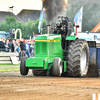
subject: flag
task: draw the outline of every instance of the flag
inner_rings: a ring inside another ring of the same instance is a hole
[[[81,32],[82,30],[82,19],[83,7],[81,7],[81,8],[77,13],[74,18],[75,25],[79,25],[79,28],[77,28],[77,32]]]
[[[40,16],[38,28],[39,33],[40,33],[42,24],[43,16],[43,6],[40,14]]]

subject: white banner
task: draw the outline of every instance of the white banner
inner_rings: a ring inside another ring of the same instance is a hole
[[[77,28],[77,32],[81,32],[82,30],[82,17],[83,11],[83,7],[81,7],[81,8],[77,13],[74,18],[75,25],[79,25],[79,28]]]

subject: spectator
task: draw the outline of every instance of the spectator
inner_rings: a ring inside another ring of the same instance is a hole
[[[30,51],[32,58],[35,54],[35,50],[34,41],[31,41],[30,47]]]
[[[1,38],[0,45],[0,51],[5,51],[5,47],[4,44],[5,46],[3,38]]]
[[[16,42],[15,52],[18,52],[19,54],[20,50],[20,45],[17,39]]]
[[[35,34],[33,31],[33,36],[34,38]]]
[[[15,52],[16,46],[15,40],[13,40],[13,43],[11,45],[11,51],[14,52]]]
[[[23,37],[20,41],[20,48],[22,52],[24,50],[25,52],[25,43],[23,41]]]
[[[33,35],[32,40],[35,40],[35,33],[33,31]]]
[[[20,61],[20,45],[17,39],[16,42],[16,52],[18,52],[19,54],[19,59]]]
[[[4,46],[6,43],[5,39],[4,38],[3,40]]]
[[[20,41],[20,55],[19,56],[21,60],[21,57],[25,56],[25,43],[23,41],[23,37]]]
[[[10,45],[9,40],[7,40],[5,45],[6,49],[6,52],[9,52],[10,50]]]
[[[28,56],[29,58],[30,56],[30,45],[26,39],[25,47],[25,51]]]

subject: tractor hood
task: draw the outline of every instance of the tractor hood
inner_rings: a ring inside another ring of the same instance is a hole
[[[35,40],[61,40],[61,35],[57,34],[58,35],[52,34],[44,34],[46,35],[41,35],[36,37]]]

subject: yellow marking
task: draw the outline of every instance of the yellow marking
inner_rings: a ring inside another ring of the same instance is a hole
[[[41,42],[39,41],[44,42],[49,42],[60,41],[60,39],[58,40],[36,40],[34,41],[38,41]]]

